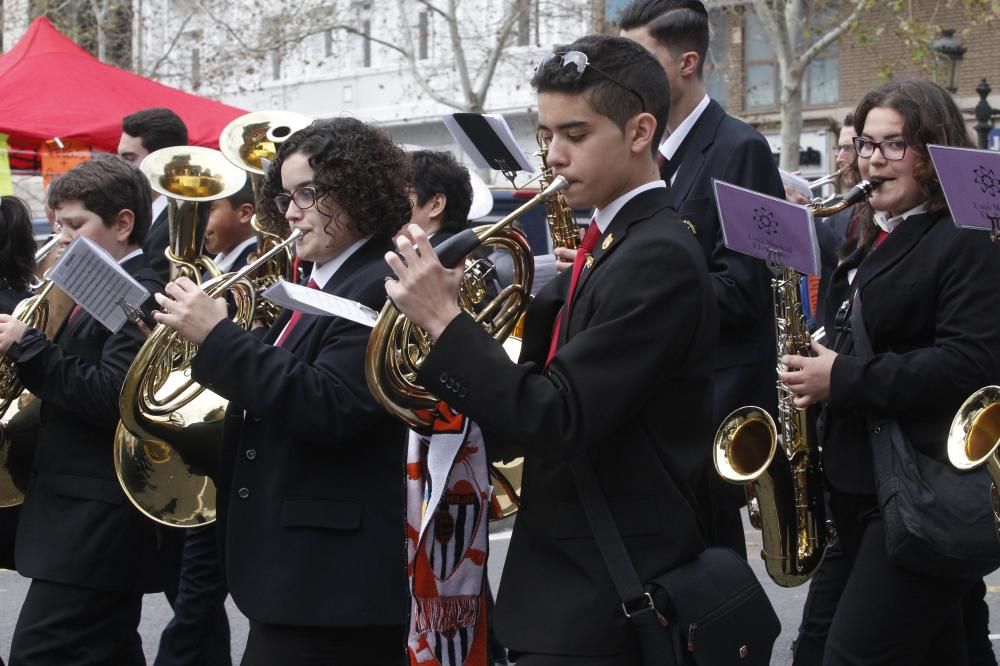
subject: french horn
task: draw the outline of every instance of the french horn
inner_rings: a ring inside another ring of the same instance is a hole
[[[460,307],[501,344],[510,336],[529,303],[534,268],[531,250],[522,232],[509,225],[532,208],[566,187],[567,181],[558,175],[548,187],[498,222],[467,229],[447,240],[435,250],[445,267],[455,267],[480,246],[510,253],[514,266],[514,281],[501,289],[490,301],[484,300],[487,292],[480,266],[474,261],[467,265],[459,301]],[[438,398],[417,382],[417,373],[433,346],[429,335],[400,312],[391,301],[387,300],[375,324],[368,343],[365,366],[367,384],[377,403],[415,429],[428,428],[433,422]],[[513,514],[519,501],[514,487],[520,482],[506,478],[502,466],[494,464],[491,470],[502,515]]]
[[[971,471],[985,464],[992,481],[991,500],[999,539],[1000,537],[1000,495],[997,490],[1000,485],[1000,459],[997,454],[1000,443],[1000,386],[986,386],[973,393],[961,406],[952,421],[947,442],[947,449],[949,460],[954,467],[962,471]]]

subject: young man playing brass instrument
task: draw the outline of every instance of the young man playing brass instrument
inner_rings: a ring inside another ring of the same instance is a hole
[[[176,534],[145,518],[128,502],[116,476],[112,455],[115,429],[119,419],[119,395],[127,372],[145,337],[131,322],[114,334],[77,305],[51,342],[40,331],[6,315],[0,315],[0,351],[15,362],[21,383],[42,401],[38,440],[17,534],[15,555],[18,572],[32,579],[12,640],[11,663],[29,666],[40,664],[123,665],[146,664],[138,631],[143,593],[160,591],[177,558]],[[144,174],[120,158],[104,155],[78,165],[53,182],[48,195],[64,245],[81,236],[95,242],[153,294],[163,287],[140,248],[150,221],[150,189]]]
[[[422,384],[446,397],[451,405],[481,425],[492,459],[527,456],[521,505],[497,598],[496,629],[518,665],[630,666],[639,663],[638,643],[595,544],[569,469],[570,459],[583,455],[594,468],[640,578],[645,579],[694,557],[704,548],[688,487],[706,462],[711,438],[711,366],[719,323],[705,262],[696,240],[667,205],[667,193],[654,157],[668,112],[669,96],[664,70],[641,46],[618,37],[590,36],[558,49],[541,60],[532,82],[538,93],[539,132],[549,141],[548,165],[570,182],[564,194],[570,206],[598,208],[573,270],[564,271],[540,292],[528,310],[520,364],[511,363],[503,349],[455,303],[462,270],[442,268],[424,232],[410,224],[386,259],[399,278],[386,283],[386,291],[402,311],[437,340],[418,377]]]

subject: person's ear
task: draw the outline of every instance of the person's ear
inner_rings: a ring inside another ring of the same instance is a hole
[[[123,243],[127,243],[130,236],[133,230],[135,222],[135,215],[133,211],[129,209],[122,209],[116,215],[112,226],[114,227],[116,240]]]
[[[250,223],[255,211],[254,205],[249,203],[242,203],[237,210],[238,217],[241,224],[246,224]]]
[[[688,51],[682,53],[679,58],[680,62],[680,73],[683,78],[698,78],[698,71],[701,59],[698,53],[694,51]]]
[[[443,215],[447,205],[447,196],[443,193],[435,193],[432,198],[431,203],[432,204],[429,212],[432,219]]]
[[[630,144],[629,148],[632,153],[650,153],[652,143],[656,129],[656,117],[647,112],[643,112],[634,117],[629,121],[628,134]]]

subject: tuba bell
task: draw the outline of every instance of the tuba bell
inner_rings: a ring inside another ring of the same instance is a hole
[[[495,224],[474,227],[457,234],[438,247],[436,251],[443,265],[456,266],[481,245],[510,253],[514,266],[514,281],[503,288],[488,302],[483,303],[486,290],[473,261],[466,271],[459,301],[460,306],[501,344],[510,336],[528,305],[534,268],[531,250],[522,232],[510,226],[513,221],[566,186],[566,180],[559,176],[548,187]],[[413,428],[426,428],[432,424],[438,399],[416,381],[416,374],[432,348],[432,342],[428,334],[402,314],[391,301],[387,300],[373,328],[366,351],[365,368],[368,387],[379,404]],[[516,510],[517,497],[515,484],[504,477],[502,470],[492,469],[492,473],[504,516]]]
[[[261,190],[267,166],[275,158],[280,144],[297,131],[308,126],[312,121],[309,117],[291,112],[273,110],[254,112],[236,118],[223,129],[219,141],[221,153],[232,163],[247,173],[251,181],[256,202],[254,215],[250,222],[257,234],[257,255],[263,254],[283,241],[289,235],[289,226],[283,218],[275,217],[267,206],[261,205]],[[284,251],[276,255],[253,276],[259,292],[265,290],[281,278],[296,281],[291,273],[293,258],[291,248],[287,247]],[[258,304],[257,318],[267,325],[272,323],[280,311],[279,307],[262,299]]]
[[[814,574],[822,560],[826,545],[825,503],[823,493],[820,454],[813,415],[807,410],[795,407],[793,393],[780,380],[777,384],[780,433],[771,415],[761,407],[749,406],[736,409],[724,419],[713,440],[713,463],[723,480],[746,487],[751,524],[762,531],[762,555],[768,575],[780,586],[791,587],[804,583]],[[801,275],[793,269],[769,260],[768,264],[774,275],[772,286],[777,348],[777,371],[787,370],[780,360],[785,354],[811,356],[811,347],[801,302]],[[857,185],[835,204],[828,207],[811,206],[814,217],[828,217],[868,197],[883,181],[874,177]]]

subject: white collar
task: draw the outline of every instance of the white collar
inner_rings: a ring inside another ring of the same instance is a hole
[[[322,265],[314,264],[311,276],[311,280],[315,281],[319,289],[323,289],[339,268],[346,262],[348,258],[370,239],[370,236],[358,240],[339,254],[339,255]]]
[[[706,109],[710,102],[710,97],[706,94],[694,109],[684,119],[673,132],[669,132],[665,131],[665,137],[660,146],[659,151],[667,160],[672,159],[698,119]]]
[[[602,209],[595,209],[594,218],[602,234],[605,233],[610,224],[625,205],[632,199],[639,194],[648,190],[660,188],[666,188],[666,183],[662,180],[654,180],[637,187],[612,201],[609,205]]]
[[[242,242],[227,253],[218,253],[214,259],[214,262],[221,272],[229,272],[236,260],[243,251],[250,246],[257,243],[256,236],[251,236]]]
[[[117,262],[121,265],[133,258],[139,256],[143,254],[143,251],[141,247],[139,247],[123,257]]]
[[[160,215],[167,206],[168,204],[168,197],[161,195],[152,201],[152,217],[150,223],[150,228],[156,222]]]
[[[898,216],[889,218],[885,212],[880,211],[876,211],[873,217],[876,224],[884,231],[888,233],[892,232],[898,225],[910,216],[927,212],[926,203],[922,203],[915,207]]]

